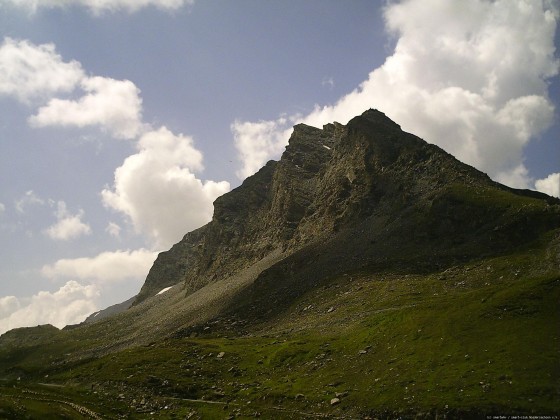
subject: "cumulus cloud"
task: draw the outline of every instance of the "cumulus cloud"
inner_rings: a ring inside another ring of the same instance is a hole
[[[82,285],[72,279],[55,292],[41,291],[29,298],[18,298],[11,296],[0,298],[0,334],[17,327],[30,326],[48,323],[60,328],[66,325],[81,322],[91,313],[97,310],[95,301],[99,294],[98,289],[93,285]]]
[[[61,56],[57,54],[53,44],[45,44],[37,46],[27,41],[16,40],[6,37],[0,47],[0,95],[12,96],[24,103],[29,103],[33,100],[47,98],[55,94],[72,91],[84,76],[81,66],[77,61],[64,62]]]
[[[23,8],[34,13],[40,8],[59,8],[73,6],[82,6],[86,8],[95,15],[98,15],[105,12],[115,12],[120,11],[135,12],[145,7],[152,6],[164,10],[175,10],[187,5],[193,4],[195,0],[68,0],[64,1],[58,0],[0,0],[0,5],[9,5]]]
[[[92,77],[81,80],[81,88],[87,93],[78,100],[53,98],[34,115],[29,120],[34,127],[57,126],[71,126],[78,127],[97,126],[107,131],[117,138],[131,139],[137,136],[142,129],[141,117],[142,107],[142,102],[139,89],[131,82],[127,80],[118,80],[102,77]]]
[[[36,114],[29,118],[29,123],[36,127],[56,126],[81,128],[92,126],[96,126],[117,138],[131,139],[136,137],[145,129],[142,120],[142,102],[139,89],[130,81],[97,76],[87,77],[80,64],[75,61],[65,62],[57,52],[53,44],[35,45],[26,40],[19,41],[6,37],[0,48],[0,95],[10,96],[30,105],[36,102],[47,103],[38,109]],[[82,96],[77,99],[61,98],[60,94],[72,94],[81,90]]]
[[[85,127],[96,126],[117,138],[134,139],[139,138],[137,143],[138,153],[128,157],[116,171],[114,185],[103,190],[102,197],[105,205],[122,213],[130,219],[137,232],[147,235],[157,247],[167,247],[179,240],[184,233],[210,221],[212,214],[212,204],[215,198],[229,190],[229,182],[201,181],[194,173],[203,170],[202,153],[195,148],[190,137],[174,134],[164,126],[156,131],[142,121],[142,102],[139,89],[130,81],[94,76],[86,78],[78,62],[64,63],[52,45],[35,46],[26,41],[15,45],[21,55],[29,51],[33,54],[41,53],[57,63],[64,69],[69,66],[78,70],[71,82],[63,86],[68,90],[75,90],[79,86],[83,91],[83,95],[77,99],[65,99],[53,96],[63,88],[42,89],[53,97],[28,120],[35,127],[55,126],[72,127]],[[81,221],[83,211],[70,215],[65,208],[59,208],[58,222],[44,232],[53,239],[66,240],[91,233],[91,228]],[[40,199],[31,190],[15,206],[22,213],[27,205],[41,203]],[[45,79],[50,73],[44,73],[41,66],[35,65],[28,69],[27,79]],[[116,236],[118,232],[117,226],[110,226],[109,233]]]
[[[165,248],[178,241],[185,233],[210,221],[213,209],[212,202],[219,196],[228,191],[230,187],[228,182],[202,181],[196,177],[194,173],[203,169],[202,154],[194,147],[192,138],[181,135],[176,135],[163,126],[158,130],[148,132],[141,137],[138,143],[138,153],[129,156],[115,172],[114,184],[112,188],[107,188],[102,191],[102,198],[105,205],[126,215],[131,221],[137,232],[145,234],[153,240],[156,247]]]
[[[240,178],[244,178],[257,172],[268,160],[279,155],[285,147],[291,128],[287,127],[289,120],[292,124],[296,119],[279,118],[275,121],[244,122],[236,120],[231,126],[234,137],[234,142],[243,165],[237,174]]]
[[[87,235],[91,234],[91,229],[89,225],[81,221],[84,214],[84,210],[79,210],[78,214],[71,214],[67,209],[66,203],[60,200],[57,204],[57,209],[55,213],[58,221],[43,232],[53,240],[62,240],[64,241],[74,239],[83,235]]]
[[[560,198],[560,173],[554,173],[545,178],[535,181],[535,189],[546,194]]]
[[[32,190],[29,190],[19,199],[15,201],[15,207],[17,212],[23,214],[29,206],[40,205],[44,205],[45,201],[40,197]]]
[[[18,299],[14,296],[8,296],[0,298],[0,320],[7,317],[20,308],[20,303]]]
[[[41,269],[41,275],[53,281],[65,281],[64,285],[54,292],[41,291],[31,297],[23,298],[8,296],[0,298],[0,334],[17,327],[30,326],[49,323],[59,328],[82,321],[90,314],[98,310],[97,301],[102,291],[107,292],[113,283],[133,280],[140,281],[144,279],[157,256],[156,252],[143,249],[136,250],[120,250],[112,252],[104,252],[90,258],[61,259],[52,264],[44,265]]]
[[[382,66],[372,71],[362,84],[333,105],[317,106],[308,115],[283,117],[275,121],[263,121],[250,125],[237,121],[232,127],[236,144],[243,167],[239,174],[245,176],[253,172],[271,158],[286,144],[290,132],[289,126],[298,121],[317,126],[333,121],[345,122],[369,108],[378,108],[401,125],[404,129],[440,146],[460,159],[486,172],[495,179],[516,187],[526,187],[530,180],[522,159],[524,145],[548,127],[552,120],[554,108],[547,96],[547,79],[558,73],[558,62],[555,58],[554,34],[559,13],[553,2],[514,0],[489,1],[477,0],[466,2],[459,0],[408,0],[390,4],[383,10],[387,29],[397,37],[395,49]],[[269,141],[263,141],[263,136],[268,136]]]
[[[157,252],[151,251],[144,249],[136,250],[121,250],[110,252],[103,252],[92,258],[85,257],[72,259],[61,259],[52,264],[42,266],[41,273],[45,278],[54,279],[69,278],[83,280],[87,280],[99,284],[123,281],[129,279],[144,279],[157,256]]]

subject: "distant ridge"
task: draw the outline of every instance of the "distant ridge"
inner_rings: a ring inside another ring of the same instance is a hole
[[[125,301],[114,305],[112,305],[106,308],[93,313],[86,318],[82,323],[88,323],[95,322],[100,320],[117,314],[129,309],[132,304],[136,298],[136,296],[133,296]]]

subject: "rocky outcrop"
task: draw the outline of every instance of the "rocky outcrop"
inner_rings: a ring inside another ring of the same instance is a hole
[[[187,295],[210,283],[245,269],[273,252],[283,252],[286,259],[261,277],[271,279],[296,267],[300,276],[319,277],[318,271],[347,270],[352,266],[378,265],[398,260],[399,252],[412,253],[415,259],[431,261],[438,255],[457,256],[489,251],[495,252],[528,240],[539,232],[560,225],[560,201],[539,193],[513,190],[491,181],[486,175],[459,161],[438,147],[401,130],[400,126],[376,110],[369,110],[344,125],[332,123],[320,129],[300,124],[295,126],[286,150],[278,162],[270,161],[258,172],[245,180],[241,186],[218,198],[214,204],[214,216],[210,223],[188,234],[168,251],[158,256],[135,303],[140,302],[164,288],[183,281]],[[311,259],[315,260],[314,274],[306,273],[304,264]]]

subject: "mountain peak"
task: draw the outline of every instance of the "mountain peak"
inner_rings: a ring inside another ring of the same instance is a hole
[[[353,119],[364,119],[372,123],[380,126],[384,126],[388,128],[392,128],[394,129],[401,130],[400,125],[395,122],[388,117],[382,112],[376,109],[372,109],[370,108],[363,113],[359,116]]]
[[[418,255],[423,254],[422,243],[433,252],[434,244],[464,243],[462,245],[436,251],[454,259],[456,255],[508,247],[511,242],[510,234],[517,237],[514,229],[498,227],[519,223],[518,230],[529,232],[526,223],[511,215],[512,220],[504,220],[506,206],[483,210],[477,198],[492,196],[495,202],[507,203],[527,194],[510,189],[491,181],[487,175],[459,161],[438,147],[401,130],[400,126],[378,110],[370,109],[343,125],[335,122],[318,128],[302,124],[296,125],[280,160],[270,162],[236,188],[214,201],[214,217],[210,223],[188,234],[168,251],[160,254],[155,262],[137,299],[136,304],[166,287],[183,282],[188,294],[210,283],[236,273],[275,253],[291,254],[319,244],[337,247],[346,240],[361,264],[380,264],[380,255],[385,255],[386,261],[398,259],[398,255],[388,255],[388,251],[413,244]],[[372,248],[371,243],[394,244],[384,249]],[[347,268],[345,262],[340,262],[337,271]],[[555,216],[538,226],[549,226]],[[477,247],[470,249],[468,241],[477,242]],[[452,215],[454,211],[460,212],[464,219]],[[343,239],[348,232],[353,232],[350,237]]]

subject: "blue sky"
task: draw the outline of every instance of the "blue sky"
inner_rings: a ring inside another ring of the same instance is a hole
[[[556,27],[559,5],[557,1],[451,1],[445,0],[371,1],[286,1],[280,2],[208,0],[76,0],[67,2],[24,0],[0,0],[0,194],[0,333],[12,327],[48,323],[59,326],[80,321],[91,312],[126,299],[138,291],[158,251],[165,250],[191,230],[211,220],[213,199],[235,187],[269,159],[277,159],[285,146],[292,124],[303,122],[318,126],[335,120],[341,123],[371,107],[379,108],[403,127],[511,186],[536,189],[559,196],[560,173],[558,104],[560,100]]]

